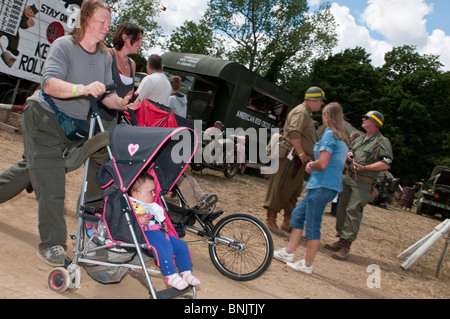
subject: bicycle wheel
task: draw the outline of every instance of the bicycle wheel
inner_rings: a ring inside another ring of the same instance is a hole
[[[225,177],[230,178],[234,177],[237,173],[239,169],[239,163],[237,163],[237,159],[236,157],[233,163],[224,163],[225,169],[224,168],[224,173]]]
[[[248,281],[256,278],[262,274],[269,267],[272,260],[273,252],[273,241],[270,232],[261,220],[251,215],[242,213],[235,213],[227,216],[220,220],[213,229],[213,238],[214,244],[209,245],[209,251],[210,257],[214,265],[223,275],[234,280],[241,281]]]

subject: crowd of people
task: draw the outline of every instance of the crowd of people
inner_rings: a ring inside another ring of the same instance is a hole
[[[338,260],[347,260],[352,243],[356,240],[363,216],[363,210],[371,199],[371,191],[380,171],[389,170],[392,164],[393,156],[391,142],[379,132],[384,123],[384,117],[379,111],[370,111],[362,116],[362,124],[365,134],[351,134],[345,130],[342,106],[335,102],[329,103],[322,112],[322,122],[327,129],[318,141],[311,116],[312,112],[319,111],[325,99],[325,92],[316,86],[306,90],[304,102],[289,113],[279,143],[280,170],[271,176],[264,206],[267,210],[266,223],[271,232],[277,235],[290,235],[287,247],[280,248],[274,252],[274,258],[287,263],[289,267],[307,274],[312,274],[314,257],[320,245],[322,216],[328,203],[333,202],[336,213],[336,236],[340,240],[331,244],[326,244],[325,248],[333,252],[332,257]],[[305,258],[294,262],[295,251],[304,233],[307,242]],[[302,191],[305,171],[310,175],[306,186],[307,192],[298,205],[296,205]],[[284,217],[280,228],[276,223],[276,216],[283,209]]]
[[[87,121],[90,111],[89,96],[95,97],[99,103],[101,119],[106,130],[111,131],[118,122],[120,112],[136,109],[141,101],[147,99],[170,107],[178,116],[187,117],[187,97],[180,92],[181,78],[177,76],[169,78],[163,73],[163,61],[159,55],[151,55],[147,62],[147,73],[137,89],[138,99],[130,104],[134,89],[135,62],[127,56],[136,53],[142,45],[144,30],[134,23],[124,23],[114,32],[112,49],[103,44],[111,25],[111,10],[102,0],[84,0],[81,8],[79,25],[68,35],[59,38],[51,45],[43,71],[41,87],[28,100],[23,115],[23,132],[24,146],[23,159],[0,175],[0,203],[7,201],[25,189],[34,191],[38,200],[39,231],[40,239],[37,255],[52,266],[63,266],[66,258],[67,238],[64,210],[66,173],[80,167],[83,162],[83,138],[75,139],[62,127],[60,114],[76,121]],[[290,235],[288,245],[274,251],[274,258],[286,262],[289,267],[308,274],[312,273],[314,259],[319,247],[322,218],[326,205],[334,200],[337,204],[336,220],[337,242],[324,246],[333,252],[333,258],[347,260],[352,243],[356,240],[365,207],[370,200],[371,187],[379,171],[389,170],[393,157],[391,143],[380,131],[384,124],[384,116],[375,110],[362,115],[362,127],[366,132],[350,142],[350,137],[344,126],[344,111],[336,101],[326,105],[322,112],[323,125],[327,128],[319,140],[311,114],[321,110],[325,100],[325,93],[320,87],[311,87],[306,91],[304,101],[288,113],[279,142],[279,171],[271,176],[263,206],[267,213],[266,224],[273,235]],[[150,243],[161,248],[160,261],[167,261],[161,269],[168,284],[183,290],[188,284],[197,285],[201,282],[193,276],[188,246],[181,240],[164,236],[163,219],[149,197],[145,197],[143,189],[153,196],[154,182],[149,176],[142,176],[130,191],[135,209],[153,212],[138,219],[150,229],[146,233]],[[217,203],[217,195],[205,193],[191,176],[183,176],[178,183],[191,207],[208,212],[208,203]],[[307,241],[305,258],[294,262],[295,252],[304,234]],[[309,174],[305,197],[296,204],[303,191],[305,173]],[[106,83],[116,83],[115,90],[107,91]],[[174,254],[181,274],[176,273],[172,255]],[[277,226],[277,216],[283,211],[282,225]],[[97,162],[98,168],[106,155],[101,155]]]

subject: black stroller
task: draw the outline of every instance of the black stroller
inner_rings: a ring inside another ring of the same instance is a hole
[[[97,174],[97,181],[105,191],[101,197],[86,199],[86,193],[90,158],[86,159],[83,184],[78,210],[78,223],[76,236],[71,237],[76,240],[73,262],[67,258],[65,267],[59,267],[52,270],[48,280],[50,289],[57,292],[71,291],[80,287],[81,279],[79,264],[83,264],[88,274],[101,283],[119,282],[129,270],[148,287],[150,296],[156,299],[166,299],[188,294],[195,299],[196,293],[195,287],[190,286],[182,291],[172,288],[157,292],[153,285],[149,274],[161,274],[157,267],[150,268],[145,264],[154,263],[154,249],[148,242],[128,198],[127,190],[142,171],[147,170],[155,179],[157,186],[155,193],[167,193],[176,182],[189,163],[194,153],[197,140],[195,132],[187,128],[157,128],[135,127],[127,125],[118,125],[111,133],[105,132],[99,116],[95,100],[91,100],[92,115],[90,123],[89,141],[98,140],[97,147],[102,148],[106,146],[109,157],[101,166]],[[95,202],[102,199],[101,210],[87,206],[91,202]],[[176,231],[167,217],[168,233],[176,235]],[[101,132],[93,137],[97,121]],[[101,144],[106,140],[110,140],[110,146]],[[90,141],[88,148],[97,143]],[[178,164],[174,162],[173,158],[179,158]],[[84,151],[93,154],[95,150],[88,150]],[[155,201],[162,198],[156,195]]]
[[[202,237],[209,246],[209,252],[213,263],[220,272],[230,278],[237,280],[251,280],[262,274],[270,265],[273,253],[273,243],[270,233],[261,221],[249,214],[231,214],[221,219],[216,225],[212,224],[224,211],[216,211],[206,215],[197,215],[191,210],[180,207],[183,202],[182,195],[175,186],[177,181],[188,165],[194,155],[197,143],[197,136],[192,129],[185,127],[172,128],[160,127],[139,127],[123,124],[116,127],[109,137],[103,128],[95,101],[91,101],[93,111],[90,123],[89,141],[84,144],[92,149],[90,141],[97,139],[110,141],[110,145],[102,141],[98,147],[106,146],[109,157],[102,165],[97,175],[97,182],[106,190],[100,198],[85,199],[90,158],[86,159],[82,192],[78,209],[78,224],[76,236],[71,237],[76,240],[73,261],[67,260],[65,267],[55,268],[49,275],[49,286],[53,291],[60,292],[75,290],[80,287],[81,278],[79,264],[83,264],[88,274],[101,283],[119,282],[128,270],[147,286],[151,297],[155,299],[174,298],[182,295],[196,298],[196,288],[190,286],[182,291],[171,288],[156,292],[149,274],[161,274],[156,267],[151,268],[146,265],[153,262],[153,248],[148,242],[130,204],[127,191],[137,177],[142,171],[147,170],[155,179],[157,187],[155,191],[156,197],[178,229],[168,222],[169,233],[176,234],[186,229]],[[179,196],[180,206],[166,202],[164,196],[174,189]],[[101,211],[87,205],[100,199],[103,203]],[[97,121],[101,132],[93,136]],[[202,228],[192,226],[197,220]],[[90,150],[86,152],[92,154],[96,150]]]

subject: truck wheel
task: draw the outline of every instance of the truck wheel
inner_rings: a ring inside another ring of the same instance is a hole
[[[193,171],[197,171],[198,172],[203,170],[204,168],[204,166],[200,163],[195,163],[191,162],[190,164],[191,168]]]
[[[424,213],[423,210],[423,204],[422,202],[418,202],[417,205],[417,209],[416,213],[419,215],[422,215]]]

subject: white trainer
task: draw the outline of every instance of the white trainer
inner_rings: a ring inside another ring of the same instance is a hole
[[[288,253],[286,249],[287,248],[282,248],[275,251],[274,250],[273,257],[276,259],[285,262],[293,262],[294,260],[294,253]]]
[[[304,259],[300,260],[299,260],[293,263],[292,262],[288,262],[287,265],[293,269],[304,273],[307,274],[312,274],[313,268],[313,266],[306,266],[305,261]]]

